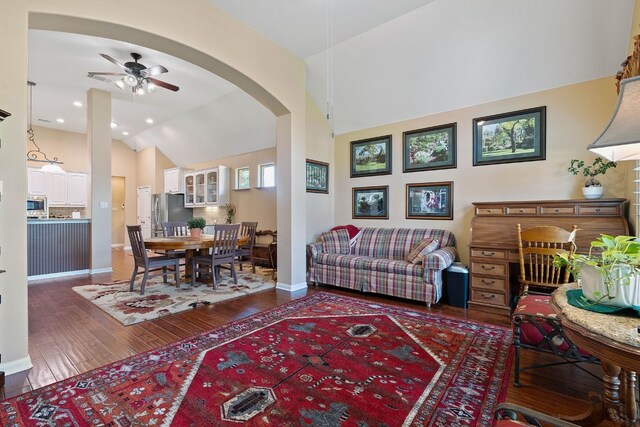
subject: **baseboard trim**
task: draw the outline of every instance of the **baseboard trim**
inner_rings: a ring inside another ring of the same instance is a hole
[[[302,282],[295,284],[287,284],[279,282],[277,282],[276,287],[276,289],[285,290],[283,291],[293,292],[304,289],[307,289],[307,282]]]
[[[27,281],[31,281],[47,279],[52,279],[70,276],[89,274],[90,270],[86,269],[84,270],[79,270],[62,272],[45,274],[39,275],[27,276]]]
[[[124,247],[124,244],[112,244],[111,247],[113,248],[117,248]]]
[[[27,370],[33,367],[31,360],[29,356],[13,361],[5,363],[0,363],[0,371],[4,371],[5,375],[9,375],[17,373],[23,371]]]
[[[106,268],[96,269],[91,269],[89,272],[89,274],[93,275],[95,274],[110,273],[113,271],[111,266]]]

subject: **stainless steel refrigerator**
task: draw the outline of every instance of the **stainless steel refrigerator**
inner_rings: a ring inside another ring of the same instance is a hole
[[[151,200],[152,208],[151,217],[152,223],[151,232],[153,237],[163,236],[162,223],[169,221],[186,221],[193,217],[193,213],[192,208],[184,208],[184,195],[180,194],[159,193],[151,195]]]

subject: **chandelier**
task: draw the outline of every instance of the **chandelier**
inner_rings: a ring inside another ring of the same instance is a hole
[[[29,94],[30,98],[29,103],[29,118],[27,134],[28,134],[28,140],[36,147],[27,152],[27,161],[46,163],[41,169],[44,172],[65,172],[59,165],[64,163],[59,161],[57,157],[49,158],[40,148],[35,141],[34,131],[32,127],[32,118],[33,96],[33,87],[37,84],[30,81],[26,81],[29,87]]]

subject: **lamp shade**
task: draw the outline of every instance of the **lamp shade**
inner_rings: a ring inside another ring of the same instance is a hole
[[[589,145],[587,149],[601,156],[613,161],[628,160],[640,160],[640,76],[622,80],[620,83],[620,91],[617,103],[615,109],[608,125],[596,141]]]

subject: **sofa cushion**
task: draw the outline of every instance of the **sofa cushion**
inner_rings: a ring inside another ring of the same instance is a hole
[[[412,263],[422,263],[423,256],[434,251],[438,249],[439,245],[438,241],[428,238],[422,240],[416,245],[412,248],[407,257],[406,261]]]
[[[354,246],[352,253],[356,255],[388,259],[405,260],[411,249],[423,239],[428,238],[438,241],[440,248],[455,245],[455,239],[453,233],[446,230],[436,229],[431,229],[373,228],[367,227],[360,230],[361,234]]]
[[[360,268],[371,271],[404,275],[416,276],[420,277],[424,276],[424,268],[419,264],[413,264],[403,260],[380,259],[367,257],[359,257],[357,264]]]
[[[340,267],[354,268],[358,268],[362,265],[358,261],[362,259],[362,257],[351,255],[337,254],[323,253],[318,256],[317,260],[318,264],[325,265],[330,265]]]
[[[323,243],[323,252],[327,253],[336,254],[350,254],[350,243],[349,234],[346,229],[340,229],[338,230],[330,231],[321,234],[321,239]]]

